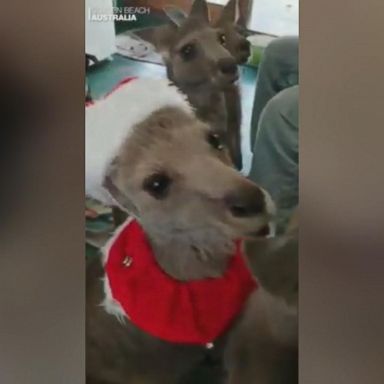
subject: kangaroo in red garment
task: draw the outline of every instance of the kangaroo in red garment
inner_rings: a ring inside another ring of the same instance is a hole
[[[269,195],[234,169],[226,149],[215,129],[178,106],[163,106],[129,129],[130,133],[119,146],[114,156],[106,155],[110,163],[103,176],[106,189],[116,202],[136,218],[148,239],[157,268],[172,281],[188,282],[204,280],[214,282],[225,277],[235,249],[234,239],[257,233],[269,223],[274,211]],[[87,384],[175,384],[207,356],[207,351],[212,356],[221,356],[236,324],[213,340],[214,348],[208,351],[206,345],[170,342],[151,335],[130,320],[129,313],[121,319],[121,314],[105,304],[109,294],[101,280],[106,278],[105,264],[98,258],[93,258],[87,264],[87,307],[86,312],[87,354]],[[102,107],[117,106],[116,99],[103,101],[99,111],[97,103],[87,114],[89,142],[87,149],[87,165],[98,164],[99,153],[94,154],[91,149],[104,144],[98,137],[91,138],[96,130],[105,133]],[[123,129],[132,119],[131,111],[122,109],[119,118],[119,130]],[[122,89],[111,98],[119,97],[122,107],[129,95]],[[261,294],[262,290],[258,288],[248,296],[250,304]],[[122,267],[130,268],[129,253]],[[136,292],[136,303],[140,304],[141,292]],[[245,304],[243,316],[246,320],[248,304]],[[167,302],[171,298],[165,294],[161,301]],[[148,276],[144,272],[142,279],[147,282]],[[115,127],[111,127],[108,135],[112,135]],[[154,315],[153,324],[158,321]],[[212,293],[207,290],[206,297]]]

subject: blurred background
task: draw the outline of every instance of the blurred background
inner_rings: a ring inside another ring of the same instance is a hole
[[[300,138],[300,382],[315,384],[382,384],[384,375],[383,355],[384,293],[384,179],[382,170],[384,133],[383,84],[384,53],[381,48],[384,7],[383,0],[351,0],[347,3],[330,0],[300,1],[300,123],[303,128]],[[53,3],[47,0],[29,2],[5,2],[2,6],[0,29],[2,55],[0,75],[3,97],[0,109],[6,118],[1,124],[1,174],[2,178],[0,248],[0,382],[6,384],[84,384],[85,349],[84,336],[84,104],[85,6],[77,0]]]

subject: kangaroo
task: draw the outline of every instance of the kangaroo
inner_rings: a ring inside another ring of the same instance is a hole
[[[236,17],[237,0],[229,0],[222,10],[216,21],[210,21],[212,26],[222,29],[225,35],[226,43],[225,47],[232,55],[238,64],[245,64],[250,55],[250,43],[246,37],[246,21],[247,17],[245,13],[248,11],[248,4],[242,4],[242,7],[239,6],[239,16]],[[178,26],[182,25],[189,16],[181,10],[174,6],[165,6],[164,10],[170,20]]]
[[[213,27],[222,30],[225,36],[225,48],[231,53],[237,64],[243,64],[247,61],[250,54],[250,42],[247,40],[244,32],[246,28],[245,21],[247,16],[243,13],[247,10],[243,7],[239,9],[239,16],[236,21],[236,0],[229,0],[223,9],[217,20],[210,23]],[[241,153],[241,98],[238,87],[234,84],[228,84],[224,90],[225,105],[227,110],[228,141],[231,145],[234,155],[236,159],[236,153]],[[165,9],[168,16],[174,23],[180,26],[187,20],[187,15],[180,11],[176,13],[177,17],[174,17],[175,13],[171,11],[173,6]],[[242,165],[239,158],[235,164],[239,170]],[[205,9],[203,5],[200,5],[200,11],[205,15]]]
[[[241,27],[245,27],[243,23],[244,18],[241,13],[237,23],[235,23],[236,17],[236,0],[230,0],[223,9],[219,19],[212,25],[216,28],[221,29],[224,33],[226,42],[225,46],[234,58],[237,64],[244,64],[247,60],[250,54],[250,43],[241,32]],[[238,86],[234,84],[230,84],[224,91],[225,104],[227,109],[229,144],[230,142],[235,154],[241,153],[241,97]],[[242,163],[235,163],[240,170]]]
[[[87,191],[91,196],[111,199],[132,215],[116,232],[105,248],[101,259],[95,258],[87,261],[86,316],[87,351],[86,356],[87,384],[176,384],[201,361],[206,358],[220,359],[229,345],[237,346],[238,335],[244,335],[237,327],[247,327],[254,311],[259,315],[271,309],[268,300],[263,300],[263,290],[256,284],[242,255],[240,238],[261,233],[274,215],[274,206],[269,194],[234,169],[227,150],[214,127],[198,119],[190,105],[179,91],[161,78],[151,83],[148,79],[138,79],[121,86],[113,94],[89,107],[86,112],[86,176]],[[228,378],[232,378],[238,368],[229,357]],[[117,113],[119,117],[107,132],[104,128]],[[238,381],[237,384],[268,383],[257,378],[253,381]],[[136,107],[146,102],[146,112]],[[126,107],[126,100],[132,100],[131,106]],[[205,316],[208,312],[213,320]],[[152,92],[151,85],[158,91]]]
[[[297,208],[292,217],[285,233],[274,238],[260,239],[248,239],[245,243],[245,254],[249,261],[251,268],[265,291],[257,297],[264,303],[253,302],[254,310],[249,309],[242,320],[242,324],[235,330],[226,351],[226,361],[230,375],[229,384],[250,383],[265,383],[276,384],[280,383],[293,384],[298,384],[298,213]]]
[[[233,45],[233,37],[228,39],[229,46],[227,48],[227,36],[225,32],[229,13],[223,14],[223,18],[215,26],[209,25],[208,8],[205,0],[195,0],[187,19],[181,22],[180,26],[172,22],[162,28],[158,28],[153,36],[149,38],[163,58],[166,66],[168,78],[174,82],[188,98],[191,104],[195,107],[198,117],[213,126],[217,131],[221,133],[229,149],[232,160],[237,169],[242,169],[241,144],[241,107],[239,91],[235,83],[238,79],[238,73],[236,61],[229,50]]]

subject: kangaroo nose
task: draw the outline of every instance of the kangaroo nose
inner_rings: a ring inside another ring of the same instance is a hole
[[[237,66],[235,60],[232,58],[223,58],[218,61],[219,67],[222,73],[227,74],[235,74],[237,71]]]
[[[239,217],[239,218],[255,216],[255,215],[266,212],[266,206],[265,195],[261,189],[255,186],[252,186],[247,188],[228,195],[225,200],[227,206],[234,217]]]
[[[239,49],[245,51],[249,50],[250,46],[250,42],[248,40],[244,39],[239,45]]]

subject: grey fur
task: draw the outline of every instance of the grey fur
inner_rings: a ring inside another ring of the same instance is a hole
[[[106,186],[122,206],[126,205],[127,210],[134,206],[134,212],[147,234],[160,267],[174,278],[185,280],[221,276],[224,272],[234,238],[258,231],[271,219],[266,209],[265,198],[258,187],[233,169],[226,151],[213,149],[206,140],[210,129],[206,124],[178,109],[168,107],[156,112],[134,128],[133,132],[111,165]],[[101,261],[95,258],[87,264],[87,355],[87,384],[176,384],[208,354],[204,346],[180,345],[164,342],[145,333],[133,325],[128,319],[122,324],[115,316],[108,314],[100,304],[104,300],[103,286],[100,280],[104,274]],[[268,354],[259,353],[262,345],[266,346],[285,360],[284,347],[291,342],[286,330],[284,312],[286,305],[260,288],[250,298],[244,313],[230,331],[215,341],[215,348],[210,353],[220,360],[225,353],[230,383],[243,384],[269,384],[268,374],[276,371],[274,361],[268,360]],[[148,194],[143,188],[143,181],[149,175],[160,170],[170,175],[173,181],[169,193],[164,199],[158,200]],[[234,217],[227,196],[237,196],[237,202],[243,202],[245,209],[251,208],[255,199],[261,199],[260,211],[251,211],[247,217]],[[259,363],[260,371],[254,372],[254,365]],[[241,360],[249,364],[243,369]]]
[[[167,68],[167,75],[187,96],[192,105],[196,108],[198,117],[209,124],[223,135],[230,152],[231,158],[234,164],[238,169],[242,169],[241,142],[241,107],[239,90],[235,82],[238,77],[238,72],[223,74],[219,63],[223,62],[236,64],[239,59],[238,42],[246,39],[238,34],[233,26],[235,22],[229,21],[226,17],[215,25],[209,25],[206,4],[205,0],[195,0],[190,16],[178,26],[173,22],[162,28],[158,28],[152,37],[147,37],[162,55]],[[179,49],[189,43],[193,43],[198,49],[197,57],[191,62],[186,62],[180,59]],[[225,43],[220,42],[219,35],[225,35]],[[244,49],[240,59],[244,61]]]

